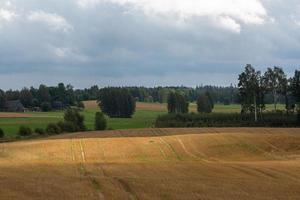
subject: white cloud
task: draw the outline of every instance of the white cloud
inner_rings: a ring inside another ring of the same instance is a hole
[[[16,16],[17,18],[17,15],[14,11],[6,9],[0,9],[0,22],[1,20],[8,21],[12,21]]]
[[[239,24],[233,19],[230,17],[227,16],[223,17],[219,17],[217,20],[217,26],[219,26],[224,29],[229,30],[236,33],[240,33],[241,31],[241,25]]]
[[[85,8],[88,7],[93,6],[100,2],[100,0],[77,0],[77,4],[81,7]]]
[[[42,11],[33,11],[35,12],[31,12],[28,16],[28,20],[34,22],[38,22],[45,23],[51,30],[56,31],[61,31],[66,33],[72,30],[73,30],[73,26],[63,17],[57,14],[53,13],[49,13]]]
[[[61,58],[65,58],[69,53],[70,55],[70,49],[66,48],[56,48],[54,49],[54,53],[57,57]]]
[[[241,28],[241,24],[252,24],[259,25],[264,24],[268,16],[266,10],[260,1],[261,0],[249,0],[245,1],[239,0],[77,0],[77,4],[81,7],[86,8],[95,6],[98,3],[114,3],[123,6],[130,6],[136,10],[142,10],[145,14],[150,16],[157,15],[163,15],[161,16],[171,15],[178,20],[187,20],[194,17],[209,17],[215,23],[217,18],[218,26],[236,32],[240,32]]]

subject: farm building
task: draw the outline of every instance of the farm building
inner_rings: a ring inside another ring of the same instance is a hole
[[[20,100],[16,100],[12,101],[8,101],[6,102],[4,110],[7,112],[25,112],[26,109],[25,108],[21,102]]]

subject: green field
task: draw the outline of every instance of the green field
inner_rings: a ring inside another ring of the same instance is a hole
[[[29,113],[33,117],[23,118],[0,118],[0,126],[4,131],[7,137],[15,137],[18,131],[19,127],[23,125],[32,128],[33,130],[36,128],[46,128],[47,124],[51,123],[55,123],[63,119],[63,112],[48,112],[46,113]],[[114,118],[108,118],[108,129],[121,129],[140,128],[144,128],[153,126],[153,124],[157,116],[166,112],[160,111],[156,111],[138,110],[135,114],[132,119]],[[85,117],[85,123],[89,131],[94,129],[94,117],[97,110],[86,110],[82,112]]]
[[[15,137],[17,133],[20,126],[24,125],[29,127],[33,129],[38,128],[44,128],[50,123],[55,123],[63,119],[63,112],[49,112],[45,113],[35,112],[30,112],[25,114],[28,114],[32,117],[22,118],[0,118],[0,126],[4,131],[7,137]],[[147,128],[152,127],[154,123],[157,116],[161,115],[166,113],[165,109],[158,110],[160,109],[150,110],[154,104],[149,103],[149,108],[138,109],[132,119],[114,118],[108,118],[108,129],[122,129],[143,128]],[[85,123],[89,131],[94,129],[94,119],[95,113],[100,110],[97,108],[88,108],[83,111],[85,118]],[[215,107],[214,112],[219,113],[225,113],[240,112],[240,105],[236,104],[232,105],[228,105],[216,104]],[[190,111],[195,112],[196,110],[196,104],[190,104]],[[267,105],[267,110],[273,110],[273,105]],[[278,105],[278,109],[283,109],[285,105]],[[164,108],[165,105],[161,107]]]

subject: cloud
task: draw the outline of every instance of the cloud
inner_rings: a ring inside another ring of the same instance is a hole
[[[8,22],[13,20],[16,16],[17,18],[17,15],[14,11],[6,9],[0,9],[0,21],[8,21]]]
[[[33,0],[11,0],[9,4],[0,0],[0,10],[4,10],[14,13],[10,19],[0,17],[0,84],[9,87],[21,87],[25,85],[44,83],[54,84],[58,81],[70,82],[78,87],[88,86],[93,84],[110,85],[184,85],[194,86],[202,83],[223,85],[236,82],[237,76],[242,70],[245,64],[249,63],[261,70],[274,65],[282,66],[286,72],[292,73],[300,62],[300,28],[297,24],[300,20],[300,5],[299,0],[221,0],[86,0],[45,0],[41,1]],[[7,84],[9,77],[15,77],[19,82]]]
[[[28,20],[34,22],[38,22],[46,24],[49,28],[50,29],[54,31],[61,31],[65,33],[70,32],[72,29],[73,31],[73,26],[63,17],[57,14],[53,13],[49,13],[42,11],[33,11],[27,16]]]
[[[101,2],[99,1],[101,0],[77,0],[78,7],[79,5],[80,7],[85,8],[93,6]]]
[[[227,16],[223,17],[219,17],[217,20],[217,25],[218,25],[223,28],[229,30],[230,30],[236,33],[240,33],[241,31],[241,25],[239,24],[233,19]]]
[[[77,3],[80,7],[86,8],[90,8],[102,3],[112,3],[127,7],[129,10],[140,10],[149,16],[161,16],[164,18],[171,15],[173,19],[187,21],[195,17],[208,17],[216,25],[218,25],[222,28],[236,32],[240,32],[241,28],[241,24],[251,24],[260,25],[264,24],[269,17],[266,10],[260,0],[248,0],[246,1],[236,0],[175,0],[78,0]]]

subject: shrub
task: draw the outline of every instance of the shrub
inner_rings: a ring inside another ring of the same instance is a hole
[[[0,138],[4,138],[5,137],[5,133],[4,133],[3,129],[0,128]]]
[[[40,135],[44,135],[45,134],[45,130],[41,128],[37,128],[35,129],[35,133],[36,133]]]
[[[81,100],[79,103],[78,101],[77,107],[83,109],[85,108],[85,106],[83,102]]]
[[[41,110],[44,112],[48,112],[52,110],[51,104],[48,102],[43,102],[41,105]]]
[[[60,134],[62,131],[60,127],[56,124],[51,123],[50,125],[49,123],[46,129],[46,132],[49,134]]]
[[[66,122],[61,121],[56,124],[60,127],[60,128],[62,132],[70,132],[68,133],[72,132],[76,132],[76,128],[72,122],[64,121]]]
[[[20,136],[24,136],[23,137],[32,135],[32,131],[29,127],[23,126],[22,125],[19,129],[18,135]]]
[[[283,113],[264,113],[261,120],[255,123],[253,114],[243,114],[243,115],[236,113],[226,113],[196,114],[192,113],[190,114],[170,114],[159,116],[156,121],[155,125],[157,128],[172,127],[295,127],[300,125],[297,125],[297,115],[287,115]]]
[[[105,130],[107,126],[107,121],[104,114],[101,112],[97,112],[95,115],[95,130]]]
[[[76,109],[70,108],[65,111],[64,118],[65,122],[66,122],[73,125],[74,129],[74,131],[85,131],[86,129],[85,125],[84,124],[84,116],[80,114],[80,112]]]

